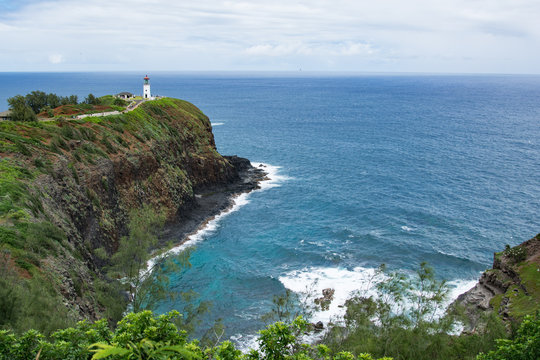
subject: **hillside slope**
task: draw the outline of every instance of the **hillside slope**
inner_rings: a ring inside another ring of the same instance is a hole
[[[456,302],[465,306],[468,316],[471,320],[471,328],[475,327],[483,312],[494,311],[506,321],[521,321],[525,315],[531,315],[540,310],[540,233],[533,238],[522,243],[512,248],[508,246],[504,251],[494,254],[493,267],[483,273],[477,284],[469,291],[459,296]]]
[[[135,110],[121,115],[70,121],[29,123],[1,122],[0,128],[0,272],[5,275],[0,279],[0,328],[10,326],[20,330],[33,327],[46,332],[84,318],[92,320],[105,316],[114,319],[120,316],[126,300],[106,280],[101,270],[106,258],[116,250],[121,236],[125,235],[129,210],[148,204],[165,211],[169,220],[177,219],[194,207],[195,191],[240,181],[239,173],[250,163],[236,158],[224,158],[217,152],[209,119],[192,104],[179,100],[166,98],[147,102]]]

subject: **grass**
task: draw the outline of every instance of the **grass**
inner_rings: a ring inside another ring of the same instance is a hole
[[[535,262],[527,262],[519,267],[519,273],[522,281],[527,289],[529,293],[533,294],[536,298],[540,299],[540,265]]]
[[[496,311],[494,312],[498,312],[500,308],[502,300],[504,295],[502,294],[496,294],[490,301],[490,306]]]
[[[511,314],[517,318],[521,318],[534,312],[540,310],[540,277],[539,264],[532,262],[522,262],[518,268],[518,272],[522,283],[528,294],[527,294],[520,288],[514,290],[515,288],[510,289],[506,294],[510,299],[510,306]]]
[[[505,251],[496,254],[496,258],[500,259],[503,255],[507,257],[510,265],[519,276],[521,286],[513,285],[509,287],[505,294],[497,295],[491,299],[490,304],[497,313],[504,298],[508,299],[508,312],[511,317],[518,321],[527,315],[540,311],[540,302],[537,300],[540,299],[540,264],[532,260],[524,260],[526,256],[525,250],[522,246],[517,246],[513,248],[508,247]],[[500,281],[510,281],[509,279],[505,280],[506,276],[498,270],[492,270],[500,273],[496,275]]]
[[[512,317],[516,319],[521,319],[525,316],[534,313],[534,309],[539,308],[538,299],[526,294],[522,289],[516,286],[513,286],[507,291],[506,296],[510,299],[509,306],[509,312]]]

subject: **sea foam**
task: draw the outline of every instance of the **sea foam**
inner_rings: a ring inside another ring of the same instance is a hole
[[[297,293],[310,293],[311,300],[322,296],[322,289],[331,288],[335,290],[334,296],[328,310],[323,311],[321,310],[315,312],[310,320],[314,322],[321,321],[326,324],[331,321],[335,321],[344,315],[345,311],[344,305],[346,300],[352,296],[354,292],[361,291],[368,296],[376,294],[372,286],[378,281],[384,280],[384,275],[378,274],[374,268],[369,268],[357,267],[351,270],[340,268],[328,268],[321,267],[317,268],[307,268],[300,270],[296,270],[279,277],[279,281],[283,284],[285,288]]]
[[[379,272],[374,268],[356,267],[352,270],[341,268],[320,267],[316,268],[306,268],[289,272],[278,278],[284,287],[294,292],[301,294],[309,293],[312,300],[322,296],[322,289],[331,288],[335,290],[334,297],[328,309],[329,310],[319,310],[315,312],[310,320],[314,322],[322,321],[325,325],[331,322],[339,322],[345,313],[346,309],[344,305],[346,300],[357,294],[367,297],[377,295],[375,287],[376,284],[387,279],[387,275]],[[449,292],[446,300],[441,308],[446,309],[458,296],[471,288],[476,284],[476,280],[457,279],[448,282]],[[409,276],[414,276],[410,271],[403,271]],[[405,303],[405,307],[409,307],[413,305]],[[438,316],[443,315],[444,311],[441,311]]]
[[[315,311],[309,321],[314,322],[322,321],[326,326],[331,322],[338,325],[342,320],[346,310],[344,305],[347,300],[356,294],[368,297],[377,295],[375,288],[376,284],[387,279],[387,275],[380,272],[375,268],[357,267],[351,270],[342,268],[318,267],[291,271],[279,277],[279,281],[288,289],[296,293],[307,296],[306,301],[312,303],[314,299],[322,296],[322,289],[331,288],[335,290],[333,300],[328,309]],[[474,286],[476,282],[475,280],[455,280],[448,282],[449,295],[442,307],[444,309],[461,294]],[[257,335],[252,334],[237,334],[230,337],[237,345],[238,349],[246,353],[251,349],[258,349]],[[308,334],[301,339],[305,342],[313,343],[321,339],[325,332]],[[436,315],[441,316],[444,311]],[[411,307],[410,303],[404,306]]]

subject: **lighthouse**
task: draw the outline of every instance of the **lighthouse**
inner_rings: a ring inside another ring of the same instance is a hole
[[[151,98],[151,94],[150,87],[149,78],[147,74],[144,78],[143,91],[143,98],[145,99],[149,99]]]

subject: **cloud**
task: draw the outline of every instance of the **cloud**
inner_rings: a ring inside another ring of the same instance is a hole
[[[278,57],[282,56],[299,55],[322,56],[326,55],[339,56],[370,55],[376,53],[371,44],[357,42],[337,43],[330,42],[328,43],[305,44],[301,43],[272,45],[270,44],[260,44],[248,47],[245,51],[247,55]]]
[[[355,55],[372,55],[376,53],[376,52],[375,48],[374,50],[371,44],[363,43],[347,43],[349,44],[344,44],[340,46],[338,51],[338,55],[348,55],[346,56]]]
[[[140,70],[296,70],[300,61],[303,68],[317,70],[404,71],[450,71],[531,72],[540,73],[540,22],[540,3],[536,0],[445,0],[390,0],[373,2],[346,0],[273,0],[200,0],[196,2],[156,0],[60,0],[26,1],[21,6],[9,5],[18,3],[5,1],[0,16],[0,36],[3,40],[0,56],[0,67],[5,70],[46,70],[53,66],[55,70]],[[56,52],[44,58],[42,54],[49,54],[52,46]]]
[[[285,56],[299,54],[307,54],[311,52],[310,48],[300,44],[292,45],[279,45],[261,44],[259,45],[255,45],[250,47],[245,50],[245,53],[249,55],[262,56]]]
[[[59,64],[65,61],[63,55],[59,54],[50,54],[48,58],[50,63],[53,64]]]

